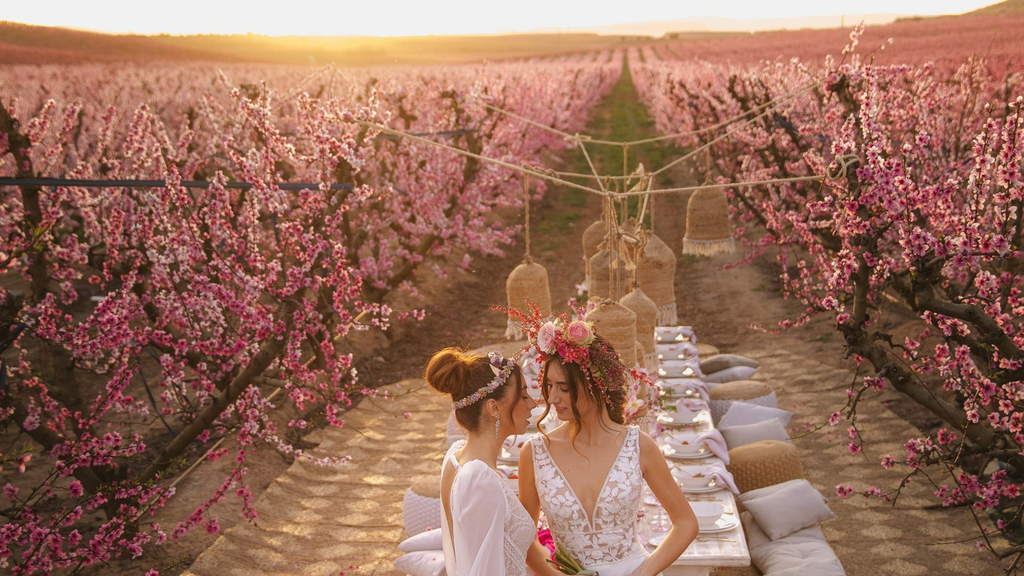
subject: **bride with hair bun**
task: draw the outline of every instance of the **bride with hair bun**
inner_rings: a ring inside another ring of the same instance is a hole
[[[456,348],[446,348],[433,355],[426,369],[426,380],[432,388],[451,396],[456,421],[466,432],[467,438],[454,443],[443,458],[441,478],[442,537],[446,571],[449,576],[525,576],[528,554],[532,563],[540,562],[543,576],[560,574],[549,566],[543,566],[546,553],[537,540],[537,526],[497,469],[497,459],[507,436],[526,432],[534,401],[528,394],[521,371],[514,358],[505,358],[494,352],[486,356],[470,354]]]

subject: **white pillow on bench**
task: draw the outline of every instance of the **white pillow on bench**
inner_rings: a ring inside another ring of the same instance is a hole
[[[735,366],[723,369],[710,374],[705,374],[702,379],[705,383],[724,383],[739,380],[746,380],[751,378],[758,368],[748,366]]]
[[[443,550],[442,537],[441,528],[435,528],[409,537],[398,545],[399,549],[404,552],[429,551]]]
[[[798,530],[780,539],[772,540],[763,532],[752,515],[745,511],[740,514],[743,525],[746,531],[751,560],[765,576],[845,576],[845,570],[818,526],[814,525]]]
[[[767,487],[749,491],[740,495],[738,499],[768,537],[773,541],[805,528],[836,516],[829,508],[824,497],[806,479],[796,479]]]
[[[731,426],[751,424],[777,418],[783,426],[787,426],[792,416],[792,412],[778,408],[772,408],[737,400],[732,402],[728,409],[716,425],[719,428]]]
[[[436,551],[417,551],[404,554],[393,561],[394,566],[399,572],[413,576],[442,576],[446,574],[445,560],[443,551],[438,550]]]
[[[759,422],[748,424],[718,427],[729,449],[762,440],[777,440],[791,442],[790,435],[777,417]]]

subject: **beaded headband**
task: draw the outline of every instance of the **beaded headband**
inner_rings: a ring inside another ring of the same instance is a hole
[[[462,409],[482,399],[491,393],[507,381],[516,365],[515,357],[506,359],[496,352],[488,352],[488,364],[495,376],[485,387],[479,389],[474,393],[455,402],[451,405],[453,409]]]

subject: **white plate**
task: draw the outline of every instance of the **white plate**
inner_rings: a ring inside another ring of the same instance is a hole
[[[735,528],[739,525],[739,521],[735,517],[724,515],[718,519],[713,527],[705,529],[700,527],[699,532],[703,534],[717,533],[731,530]]]
[[[712,451],[708,450],[706,452],[693,454],[681,454],[666,446],[661,449],[667,458],[683,460],[688,460],[710,458],[715,456]]]
[[[502,455],[499,455],[497,459],[498,463],[509,464],[518,464],[518,457],[514,457]]]
[[[725,489],[726,487],[713,484],[712,485],[700,488],[689,488],[681,487],[684,493],[693,493],[697,494],[702,493],[708,493],[717,491]]]
[[[704,411],[693,411],[694,416],[688,419],[681,417],[678,418],[663,412],[657,416],[657,423],[667,427],[693,427],[704,423],[708,419],[700,412]]]

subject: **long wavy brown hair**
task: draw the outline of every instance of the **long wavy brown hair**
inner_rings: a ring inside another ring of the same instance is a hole
[[[575,419],[570,426],[570,438],[573,443],[580,430],[580,414],[576,405],[581,393],[601,407],[605,407],[611,420],[619,424],[624,424],[625,420],[626,387],[625,370],[616,372],[623,375],[620,382],[605,382],[603,386],[589,383],[587,375],[579,365],[564,361],[556,355],[548,359],[541,370],[541,388],[546,407],[538,421],[542,421],[549,413],[551,408],[548,402],[551,384],[547,377],[549,363],[558,361],[566,375],[571,402],[570,407]],[[589,347],[592,350],[610,349],[608,343],[597,335]]]

